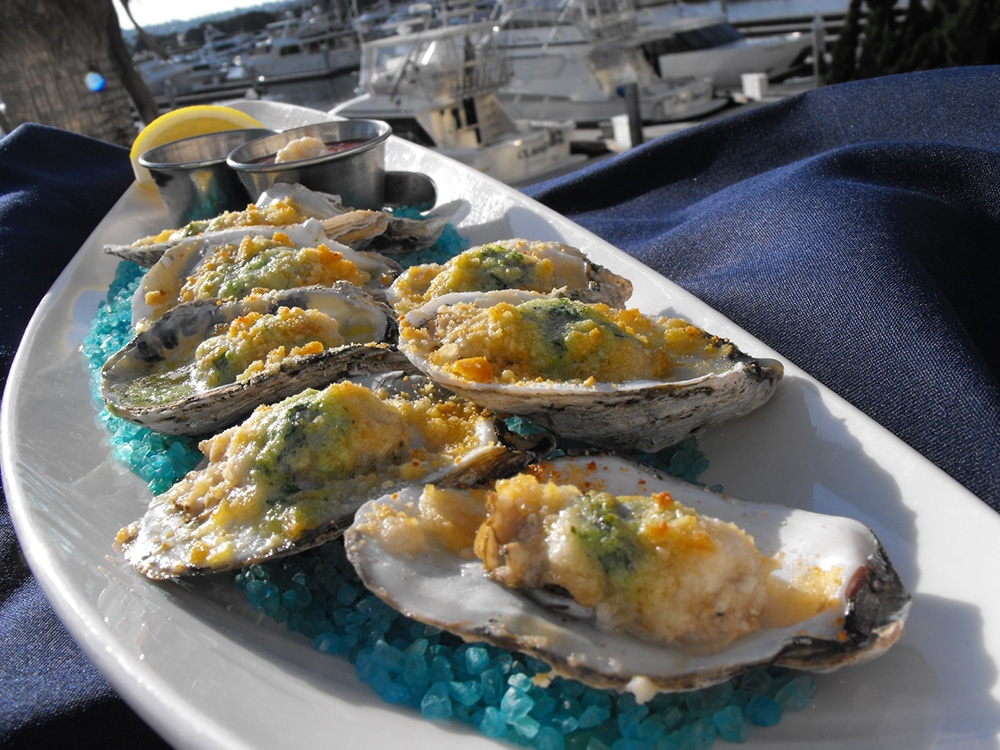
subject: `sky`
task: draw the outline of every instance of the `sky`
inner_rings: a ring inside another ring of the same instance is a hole
[[[176,20],[183,20],[260,5],[261,0],[130,0],[129,4],[132,14],[140,25],[145,27]],[[112,1],[119,16],[121,28],[125,30],[134,28],[118,0]]]

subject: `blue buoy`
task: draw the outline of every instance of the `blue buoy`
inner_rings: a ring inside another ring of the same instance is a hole
[[[85,83],[88,89],[93,92],[99,92],[104,90],[106,86],[106,79],[98,71],[90,70],[85,77]]]

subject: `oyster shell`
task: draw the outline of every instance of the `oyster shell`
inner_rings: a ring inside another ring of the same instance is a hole
[[[675,500],[713,518],[734,523],[753,537],[760,552],[773,560],[765,611],[776,609],[772,619],[717,653],[699,653],[598,626],[590,609],[568,608],[560,597],[534,596],[491,579],[481,563],[448,536],[428,533],[422,546],[399,545],[385,519],[401,519],[413,540],[413,527],[427,523],[419,519],[421,487],[410,487],[362,505],[344,539],[348,556],[368,589],[409,617],[452,631],[469,641],[486,641],[535,656],[551,665],[553,672],[599,687],[632,692],[642,701],[661,691],[691,690],[718,683],[754,666],[774,664],[821,672],[868,660],[885,652],[900,638],[911,600],[875,534],[858,521],[779,506],[743,502],[707,491],[617,456],[588,456],[545,461],[529,469],[536,477],[622,495],[667,492]]]
[[[501,443],[492,415],[419,377],[379,375],[370,388],[348,380],[319,390],[308,389],[274,404],[258,407],[246,420],[200,443],[208,461],[151,501],[143,516],[117,534],[116,547],[146,577],[160,579],[232,569],[315,546],[342,534],[362,502],[410,482],[434,481],[446,484],[471,484],[518,470],[529,457]]]
[[[390,288],[387,298],[401,314],[446,293],[519,289],[568,297],[586,302],[602,302],[613,307],[622,307],[631,295],[633,286],[629,280],[591,261],[578,249],[555,241],[531,241],[523,239],[508,239],[468,249],[442,264],[427,264],[410,267],[398,276]]]
[[[465,205],[464,201],[457,200],[437,206],[421,215],[420,219],[397,216],[392,213],[377,211],[367,211],[369,215],[377,216],[383,231],[359,231],[353,241],[340,240],[359,250],[366,249],[388,254],[402,254],[428,247],[438,240],[446,226],[455,220]],[[311,217],[323,220],[333,227],[337,226],[336,219],[346,214],[356,212],[343,206],[339,197],[318,191],[314,191],[299,184],[276,183],[259,195],[258,202],[265,203],[280,200],[290,200]]]
[[[128,244],[106,244],[103,251],[150,268],[172,247],[192,237],[200,237],[212,246],[237,243],[245,236],[273,236],[276,231],[284,231],[311,218],[322,222],[326,237],[357,250],[380,250],[395,253],[411,252],[428,247],[439,239],[445,227],[451,222],[459,207],[457,202],[444,205],[417,219],[398,217],[382,211],[348,209],[339,204],[339,198],[312,191],[302,186],[277,184],[263,194],[243,211],[227,211],[212,219],[195,221],[177,229],[164,231]]]
[[[682,321],[645,316],[633,309],[618,313],[607,308],[520,291],[496,291],[483,294],[454,292],[434,299],[400,317],[400,349],[416,367],[443,386],[501,414],[521,416],[561,437],[621,452],[655,452],[699,430],[746,414],[767,402],[784,373],[781,363],[768,359],[753,359],[729,342]],[[643,367],[639,375],[628,363],[634,361]],[[648,347],[638,342],[645,338],[659,343]],[[515,327],[516,321],[524,321],[524,328]]]
[[[205,237],[192,237],[172,247],[146,272],[133,298],[133,324],[139,332],[179,302],[200,298],[238,298],[258,289],[284,289],[314,284],[309,280],[321,271],[332,280],[350,280],[376,296],[380,296],[402,268],[397,263],[376,253],[360,252],[327,239],[322,223],[314,218],[301,224],[284,228],[282,238],[271,239],[258,235],[243,238],[240,242],[214,245]],[[320,253],[315,249],[324,247],[333,253]],[[279,257],[264,262],[269,253]],[[191,291],[184,292],[185,284]]]
[[[200,300],[175,306],[107,360],[102,371],[101,393],[110,412],[167,434],[204,435],[235,424],[260,404],[274,402],[308,387],[320,387],[335,381],[379,371],[409,368],[409,363],[395,348],[397,328],[391,309],[345,281],[329,287],[304,287],[261,294],[230,301]],[[289,351],[278,361],[240,376],[252,362],[267,361],[268,352],[254,350],[245,363],[235,368],[233,348],[225,334],[232,325],[237,345],[271,341],[267,331],[293,331],[292,323],[308,314],[312,317],[298,326],[304,333],[299,342],[286,336],[274,343],[273,350],[324,341],[325,349],[316,343],[299,352]],[[220,377],[217,363],[221,362],[237,370]]]

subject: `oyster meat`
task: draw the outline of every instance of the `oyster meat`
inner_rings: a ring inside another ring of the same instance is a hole
[[[602,302],[613,307],[622,307],[631,295],[633,286],[629,280],[591,261],[579,249],[557,242],[510,239],[470,248],[442,264],[426,264],[410,267],[398,276],[389,290],[388,297],[400,315],[446,293],[518,289],[568,297],[586,302]]]
[[[350,523],[357,508],[366,500],[411,482],[433,481],[445,484],[472,484],[519,470],[528,456],[501,443],[491,414],[422,380],[399,374],[379,376],[370,386],[345,380],[320,390],[308,389],[274,404],[258,407],[246,420],[200,443],[207,462],[152,500],[142,518],[118,532],[116,544],[128,561],[147,577],[158,579],[232,569],[315,546],[340,535]]]
[[[308,387],[321,387],[336,381],[377,372],[410,368],[407,360],[395,348],[397,329],[391,309],[348,282],[337,282],[330,287],[306,287],[255,294],[236,300],[203,299],[178,305],[167,312],[106,361],[102,371],[101,394],[111,413],[168,434],[205,435],[240,421],[258,405],[277,401]]]
[[[641,702],[662,691],[692,690],[721,682],[751,667],[772,664],[825,672],[880,656],[900,638],[911,600],[876,536],[860,522],[786,507],[744,502],[710,492],[624,458],[609,455],[562,458],[533,465],[523,474],[497,481],[492,489],[456,490],[411,486],[365,503],[344,538],[349,558],[369,590],[409,617],[449,630],[470,641],[486,641],[535,656],[550,665],[553,672],[598,687],[633,692]]]
[[[524,291],[511,290],[482,293],[447,293],[401,316],[399,348],[417,368],[443,386],[500,414],[521,416],[557,435],[621,452],[655,452],[705,428],[746,414],[767,402],[783,375],[783,366],[775,360],[751,358],[727,340],[712,335],[682,320],[652,317],[633,309],[622,310]]]

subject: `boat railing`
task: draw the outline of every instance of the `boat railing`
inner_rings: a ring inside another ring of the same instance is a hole
[[[506,50],[497,45],[495,33],[477,34],[470,26],[470,30],[457,29],[448,37],[438,37],[436,42],[447,44],[450,54],[429,64],[419,63],[426,49],[423,43],[415,43],[407,52],[406,58],[397,69],[387,93],[393,98],[397,97],[404,84],[419,86],[430,101],[445,102],[480,95],[494,91],[504,86],[510,79],[512,74]]]
[[[561,40],[561,29],[572,27],[586,40],[592,42],[620,41],[630,39],[638,30],[638,19],[633,0],[505,0],[501,17],[504,28],[510,30],[531,28],[537,31],[546,30],[542,45],[543,49],[551,44]]]
[[[432,101],[443,102],[463,99],[495,91],[503,86],[510,78],[511,72],[505,56],[492,55],[487,58],[464,63],[457,69],[443,69],[425,70],[418,79],[418,83]]]
[[[478,95],[502,88],[510,79],[512,73],[506,53],[495,47],[485,51],[483,55],[472,61],[463,64],[461,81],[456,87],[455,94],[462,98]]]

